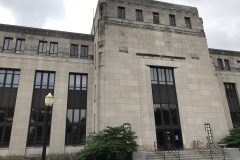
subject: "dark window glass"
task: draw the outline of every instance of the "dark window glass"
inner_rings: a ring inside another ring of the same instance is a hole
[[[153,12],[153,23],[155,24],[159,24],[159,13],[155,12]]]
[[[124,19],[125,17],[125,7],[118,7],[118,18],[120,18]]]
[[[176,26],[175,15],[169,15],[170,25],[172,26]]]
[[[139,21],[143,21],[143,17],[142,10],[136,10],[136,20]]]
[[[78,56],[78,45],[71,44],[70,53],[70,57],[77,58]]]
[[[80,58],[88,58],[88,46],[86,46],[82,45],[81,47],[81,51]]]
[[[12,48],[13,38],[5,38],[4,41],[4,45],[3,50],[12,50]]]
[[[25,44],[25,40],[23,39],[17,39],[16,46],[16,51],[24,51]]]
[[[155,121],[155,125],[158,126],[163,125],[166,127],[170,127],[170,129],[172,125],[180,127],[180,123],[179,116],[177,100],[176,90],[175,86],[173,69],[171,68],[161,68],[151,67],[150,69],[152,88],[153,103],[154,109]]]
[[[154,104],[154,109],[155,121],[155,125],[162,125],[162,113],[160,104]]]
[[[217,59],[219,69],[223,70],[223,66],[222,59]]]
[[[191,28],[191,22],[189,17],[185,17],[185,24],[187,28]]]
[[[233,126],[240,126],[240,109],[237,93],[235,88],[235,84],[233,83],[224,83],[225,87],[225,90],[228,103],[229,107],[232,120]]]
[[[225,59],[224,60],[226,70],[227,70],[231,71],[230,70],[229,60]]]
[[[39,43],[39,47],[38,52],[44,54],[46,54],[47,48],[47,42],[41,41]]]
[[[68,101],[66,121],[67,126],[66,127],[66,135],[65,144],[68,145],[77,145],[82,144],[85,139],[86,135],[86,119],[87,99],[87,75],[81,74],[75,74],[71,73],[69,76],[69,82],[68,97]]]
[[[44,129],[45,109],[46,109],[45,102],[45,96],[49,93],[54,94],[54,91],[55,73],[53,72],[37,71],[35,74],[35,80],[33,93],[32,100],[32,105],[31,109],[28,135],[27,146],[38,146],[42,145],[42,137]],[[49,119],[47,137],[47,146],[49,143],[50,138],[51,118],[52,112],[50,108],[49,116],[48,114]]]
[[[58,43],[51,42],[50,45],[50,49],[49,54],[52,55],[50,54],[55,55],[58,53]]]
[[[20,74],[20,71],[15,70],[1,69],[0,70],[0,147],[8,147],[9,145],[11,132],[12,124],[14,116],[15,105],[16,101],[18,86]]]

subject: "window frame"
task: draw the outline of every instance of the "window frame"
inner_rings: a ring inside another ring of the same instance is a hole
[[[160,24],[159,12],[153,12],[153,23],[156,24]]]
[[[73,58],[78,58],[78,56],[79,48],[78,50],[79,45],[75,44],[71,44],[70,47],[70,57]],[[75,56],[75,54],[73,56],[72,51],[72,45],[74,48],[74,53],[75,53],[76,49],[77,47],[77,52]],[[76,48],[75,49],[75,47],[76,47]]]
[[[169,18],[170,26],[176,26],[176,16],[172,14],[169,14]]]
[[[125,7],[119,6],[118,7],[118,18],[123,19],[125,19],[126,14],[125,13]]]
[[[221,70],[224,70],[222,59],[218,58],[217,60],[218,64],[218,68]]]
[[[76,73],[69,73],[68,91],[68,99],[67,108],[66,117],[65,144],[67,146],[83,145],[86,138],[86,134],[87,114],[87,104],[88,84],[88,74]],[[78,94],[78,92],[83,92],[81,91],[86,91],[86,102],[85,107],[83,103],[82,105],[81,98],[81,93],[79,98],[80,100],[79,104],[77,106],[79,107],[76,107],[76,100],[75,98],[74,102],[70,101],[73,99],[69,99],[69,97],[74,97],[76,98],[76,94]],[[77,144],[74,140],[74,135],[73,128],[77,126],[78,128],[78,135]],[[81,133],[81,127],[85,127],[84,129],[85,133],[82,136],[83,139],[84,136],[84,140],[79,138]],[[86,79],[85,87],[83,87],[83,77],[84,75]],[[85,120],[83,121],[81,121],[83,111],[85,111],[85,115],[84,116]],[[80,83],[78,84],[79,86],[77,87],[77,77],[80,77]],[[74,111],[78,111],[77,118],[78,116],[77,123],[75,120],[76,112]],[[71,111],[71,120],[68,121],[69,117],[69,111]],[[70,127],[70,137],[68,132],[68,130]],[[74,77],[73,82],[71,78],[71,77],[73,76]],[[73,87],[71,84],[69,83],[73,83]],[[71,90],[71,94],[70,92]]]
[[[186,27],[190,29],[192,28],[191,24],[191,20],[190,17],[184,17],[185,21],[185,27]]]
[[[49,49],[49,55],[57,55],[58,54],[58,43],[57,42],[50,42],[50,49]],[[53,52],[51,52],[52,51],[52,46],[53,46]],[[56,51],[55,50],[56,49]],[[57,46],[57,47],[56,46]],[[55,47],[56,47],[56,48]]]
[[[240,117],[236,118],[237,117],[233,116],[237,114],[240,115],[240,108],[239,99],[236,87],[236,84],[234,83],[229,83],[225,82],[224,85],[226,97],[228,104],[229,109],[232,122],[233,126],[236,127],[234,126],[239,126],[240,124]],[[230,102],[232,99],[232,103]],[[232,105],[233,103],[233,107]]]
[[[24,52],[25,48],[25,39],[18,38],[16,41],[16,46],[15,51],[18,52]],[[18,49],[18,43],[20,40],[20,49]],[[22,48],[23,48],[23,49],[22,50]]]
[[[230,68],[230,64],[228,59],[224,59],[224,61],[225,69],[229,71],[232,70]]]
[[[137,9],[135,10],[136,14],[136,21],[143,22],[143,11],[139,9]]]
[[[12,37],[4,37],[4,42],[3,42],[3,51],[12,51],[13,38]],[[7,43],[7,48],[5,48],[6,43]],[[7,41],[8,40],[8,41]],[[6,42],[7,41],[7,42]]]
[[[38,146],[42,146],[43,140],[43,136],[38,136],[39,132],[37,131],[41,128],[43,130],[40,130],[42,134],[43,135],[45,123],[45,117],[46,107],[43,99],[43,103],[40,98],[45,99],[45,97],[49,92],[54,96],[55,83],[56,77],[56,73],[53,71],[44,71],[36,70],[35,72],[35,76],[33,90],[32,97],[30,114],[29,121],[27,136],[27,147]],[[48,118],[49,118],[48,125],[47,142],[48,146],[50,142],[51,124],[52,110],[53,106],[52,106],[49,113]],[[29,135],[29,131],[30,133],[32,129],[32,127],[34,128],[33,141]],[[51,82],[51,75],[53,75],[53,81],[51,85]],[[40,73],[40,80],[39,82],[37,78]],[[36,119],[34,122],[32,119],[34,116]],[[37,94],[39,93],[41,94],[35,97],[35,94]],[[39,99],[35,99],[36,97],[40,97]],[[39,138],[41,138],[41,142],[40,143]],[[48,77],[45,77],[46,73]],[[47,78],[47,82],[46,79],[44,78]],[[40,103],[37,102],[41,101],[40,102]],[[37,104],[37,106],[34,105]],[[45,94],[43,93],[46,92]]]
[[[0,148],[5,147],[9,147],[10,141],[11,139],[10,134],[11,136],[13,122],[15,109],[17,95],[20,77],[21,72],[17,69],[12,69],[0,68],[0,78],[1,76],[3,81],[4,82],[0,83],[0,112],[1,110],[0,114],[4,114],[2,120],[0,120],[0,128],[2,128],[2,132],[0,135],[2,135],[0,138]],[[9,138],[8,142],[5,142],[5,136],[6,128],[11,128],[10,131]],[[10,90],[9,96],[9,99],[6,99],[6,97],[4,97],[4,92],[6,95],[6,89]],[[7,83],[7,78],[8,80],[9,75],[11,75],[11,82],[9,83]],[[13,102],[13,98],[14,98],[14,104],[10,104]],[[17,81],[15,81],[15,78],[18,77]],[[11,116],[8,118],[12,118],[13,119],[9,119],[6,117]],[[14,97],[12,97],[12,93],[13,95]],[[3,106],[7,104],[7,106]],[[14,94],[15,91],[15,96]],[[10,100],[11,98],[11,102]]]
[[[47,52],[47,41],[39,41],[38,52],[38,54],[46,54]],[[40,49],[40,47],[42,43],[42,47]],[[44,49],[45,47],[45,51],[44,53]]]
[[[81,49],[80,58],[85,59],[87,59],[88,58],[89,46],[85,45],[81,45]]]

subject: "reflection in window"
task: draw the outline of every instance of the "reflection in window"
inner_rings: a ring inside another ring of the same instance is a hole
[[[11,51],[12,50],[12,46],[13,38],[4,38],[4,43],[3,47],[4,45],[3,50],[7,50]]]
[[[20,71],[16,70],[14,70],[0,69],[0,147],[8,147],[9,145],[11,132],[12,124],[14,116],[15,105],[16,101],[18,86],[19,83]]]
[[[80,58],[88,58],[88,46],[86,46],[82,45],[81,47],[81,51]]]
[[[50,49],[49,54],[52,55],[56,55],[58,52],[58,43],[51,42],[50,45]]]
[[[25,44],[25,40],[23,39],[17,39],[16,46],[16,51],[20,51],[23,52],[24,50]]]
[[[43,41],[41,41],[40,40],[39,45],[38,53],[46,54],[47,50],[47,42]]]
[[[83,144],[86,134],[86,118],[87,98],[87,75],[81,74],[72,74],[72,72],[69,76],[69,80],[68,99],[68,107],[66,121],[67,124],[66,129],[66,133],[65,144],[68,145],[78,145]]]
[[[179,117],[177,101],[176,88],[175,89],[174,76],[173,69],[171,68],[163,68],[151,67],[150,70],[152,86],[152,91],[153,101],[155,120],[155,124],[156,126],[161,125],[169,126],[174,125],[180,125],[179,122]]]
[[[78,45],[71,44],[70,51],[70,57],[77,58],[78,56]]]
[[[28,134],[27,146],[38,146],[42,145],[42,138],[44,126],[45,112],[46,107],[45,104],[45,97],[48,93],[52,93],[53,96],[54,92],[55,72],[45,72],[37,71],[35,75],[35,79],[34,88],[32,99],[32,105],[30,119]],[[49,117],[48,129],[47,138],[47,144],[49,144],[50,134],[51,122],[51,118],[52,114],[50,110]]]
[[[240,126],[240,107],[238,99],[238,96],[236,91],[235,84],[233,83],[224,83],[225,87],[225,90],[226,94],[229,107],[232,120],[233,125],[234,127],[239,126]]]

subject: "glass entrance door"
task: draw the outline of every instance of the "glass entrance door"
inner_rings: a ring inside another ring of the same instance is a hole
[[[180,129],[157,129],[156,131],[157,141],[158,145],[164,149],[164,150],[168,150],[168,148],[167,144],[170,143],[176,147],[176,148],[181,149],[183,148],[182,138],[181,131]]]

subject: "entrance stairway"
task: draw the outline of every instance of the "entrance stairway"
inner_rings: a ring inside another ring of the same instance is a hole
[[[206,145],[199,141],[197,141],[197,150],[179,150],[174,146],[170,143],[167,144],[168,151],[164,151],[162,147],[157,144],[156,142],[154,143],[155,151],[156,152],[148,152],[146,155],[146,160],[240,160],[240,158],[236,159],[226,154],[223,149],[216,144],[210,144]]]
[[[187,150],[182,150],[184,151],[179,151],[180,159],[180,160],[224,160],[223,156],[219,154],[213,154],[213,159],[211,157],[209,154],[201,153],[196,150],[197,151]],[[165,151],[165,159],[159,154],[158,154],[154,152],[148,152],[146,156],[146,160],[179,160],[179,159],[176,155],[171,152]],[[227,155],[225,158],[225,160],[239,160],[240,158],[238,159],[234,159],[234,158]]]

